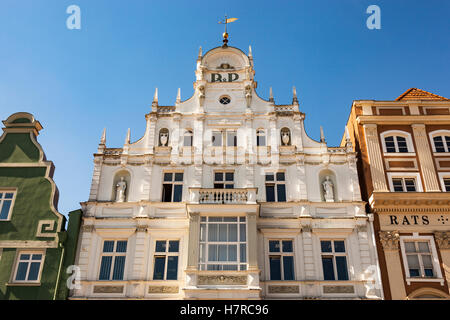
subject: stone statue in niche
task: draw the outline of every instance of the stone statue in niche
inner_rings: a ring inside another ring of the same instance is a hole
[[[168,141],[168,133],[164,132],[161,132],[160,135],[160,142],[161,146],[166,146],[166,145]]]
[[[285,131],[283,132],[282,133],[282,142],[284,146],[289,145],[290,138],[289,136],[289,132]]]
[[[117,183],[116,188],[116,202],[125,202],[125,198],[127,185],[125,179],[124,181],[124,177],[121,177],[120,181]]]
[[[202,85],[201,87],[200,85],[198,89],[199,93],[199,98],[200,106],[203,106],[204,101],[205,97],[205,87]]]
[[[252,90],[250,85],[247,85],[245,88],[245,95],[247,106],[248,107],[250,107],[251,103],[252,95]]]
[[[324,197],[326,202],[334,202],[334,195],[333,184],[329,176],[326,176],[326,178],[322,184],[324,191]]]

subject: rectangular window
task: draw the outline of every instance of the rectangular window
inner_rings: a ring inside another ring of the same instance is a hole
[[[444,183],[445,191],[448,192],[450,192],[450,178],[445,178],[443,179]]]
[[[12,191],[0,190],[0,221],[3,220],[9,220],[15,198],[16,191]]]
[[[269,254],[270,276],[270,280],[295,280],[294,265],[293,244],[293,240],[269,240]]]
[[[213,146],[222,146],[222,132],[220,131],[213,131],[212,134],[212,140]]]
[[[234,172],[220,172],[218,171],[214,173],[214,188],[219,189],[233,189],[234,187]]]
[[[266,202],[286,202],[286,194],[285,175],[284,171],[275,173],[266,173],[265,178],[266,184],[265,182],[266,192]]]
[[[246,221],[246,217],[201,217],[200,232],[200,245],[199,268],[201,270],[247,270]]]
[[[394,192],[415,192],[416,190],[416,183],[414,178],[392,178],[392,182],[394,190]]]
[[[429,241],[405,241],[404,244],[406,258],[410,277],[413,278],[415,277],[420,278],[435,277],[435,273],[433,267],[431,250]]]
[[[237,145],[237,138],[236,131],[228,131],[227,134],[227,146],[232,146],[236,147]]]
[[[178,270],[179,241],[180,240],[157,240],[155,246],[154,265],[153,280],[177,280]]]
[[[99,280],[123,280],[127,247],[127,240],[105,240],[103,244],[103,250],[102,254],[100,267]]]
[[[164,172],[162,201],[165,202],[181,202],[182,200],[183,172]]]
[[[322,267],[323,267],[324,280],[348,280],[348,271],[345,244],[344,240],[322,240],[321,243]]]
[[[42,269],[44,258],[44,252],[28,252],[24,251],[19,253],[19,254],[14,277],[14,282],[31,282],[36,283],[40,281],[40,277]]]

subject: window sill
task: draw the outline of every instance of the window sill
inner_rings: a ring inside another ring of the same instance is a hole
[[[21,283],[17,282],[10,282],[5,284],[7,285],[5,286],[41,286],[41,283],[31,282],[25,282]]]
[[[411,285],[411,282],[440,282],[441,286],[445,285],[444,284],[444,279],[442,278],[406,278],[406,281],[408,285]]]
[[[389,156],[387,157],[391,156],[395,157],[408,156],[416,156],[416,153],[406,152],[408,153],[394,152],[384,152],[383,156]]]

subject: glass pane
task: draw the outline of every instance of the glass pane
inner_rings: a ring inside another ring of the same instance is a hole
[[[428,242],[418,242],[419,253],[420,252],[430,252]]]
[[[112,261],[112,257],[110,256],[104,256],[103,258],[102,256],[100,271],[99,280],[109,280],[110,278],[111,267]]]
[[[200,224],[200,241],[206,241],[206,224]]]
[[[406,189],[408,192],[412,192],[416,191],[415,183],[415,179],[405,179],[405,183]]]
[[[216,172],[215,175],[215,181],[218,182],[222,182],[223,180],[223,173],[221,172]]]
[[[200,249],[199,258],[200,262],[206,262],[206,244],[202,244],[204,243],[200,244]]]
[[[434,274],[433,269],[429,268],[425,268],[424,271],[426,277],[434,277]]]
[[[237,265],[223,265],[223,270],[238,270]]]
[[[268,181],[274,181],[274,174],[266,174],[265,176],[265,180]]]
[[[269,241],[269,252],[280,252],[280,244],[278,240],[276,241]]]
[[[0,193],[0,201],[2,199],[3,195],[3,193]]]
[[[5,199],[12,199],[13,197],[13,193],[6,193],[5,195]],[[0,197],[1,199],[1,195]]]
[[[233,172],[229,172],[225,174],[226,181],[234,181],[234,174]]]
[[[224,184],[222,183],[214,183],[214,188],[217,189],[223,189],[224,188]]]
[[[125,256],[117,256],[115,257],[113,275],[112,280],[123,280],[124,269],[125,263]]]
[[[192,136],[185,136],[184,139],[184,146],[188,147],[192,146],[192,142],[193,138]]]
[[[163,190],[162,201],[165,202],[172,202],[172,184],[163,184]]]
[[[278,181],[285,181],[285,173],[283,172],[280,172],[276,173],[277,182]]]
[[[336,256],[336,263],[338,278],[338,280],[348,280],[348,274],[346,258],[345,256]]]
[[[280,257],[278,256],[271,256],[269,257],[270,265],[270,280],[281,280],[281,272]]]
[[[18,266],[17,272],[15,280],[21,281],[25,280],[26,275],[28,267],[28,263],[26,262],[20,262]]]
[[[42,254],[33,254],[32,256],[32,260],[41,260],[42,258]]]
[[[218,245],[218,261],[228,261],[227,258],[227,245]]]
[[[285,252],[293,252],[293,246],[292,241],[282,241],[282,251]]]
[[[173,173],[164,173],[164,181],[171,182],[172,180]]]
[[[163,280],[164,278],[165,261],[165,257],[155,257],[154,266],[154,271],[153,280]]]
[[[156,241],[155,252],[166,252],[166,241]]]
[[[392,179],[394,190],[396,192],[403,192],[403,190],[402,179],[394,178],[396,179]]]
[[[432,262],[431,255],[422,255],[422,260],[424,268],[432,268]]]
[[[227,135],[227,145],[230,146],[236,146],[236,132],[228,132]]]
[[[227,189],[233,189],[234,188],[234,184],[226,184],[225,187]],[[229,200],[231,201],[231,196]]]
[[[217,245],[209,245],[208,248],[208,261],[218,261],[217,250]]]
[[[285,202],[286,200],[286,194],[285,185],[283,184],[278,184],[277,187],[277,196],[278,202]]]
[[[223,220],[223,218],[221,217],[209,217],[209,222],[222,222]]]
[[[223,222],[237,222],[237,217],[223,217]]]
[[[294,280],[294,265],[293,256],[284,256],[283,259],[283,266],[284,276],[284,280]]]
[[[30,281],[34,281],[38,280],[40,265],[42,264],[39,262],[33,262],[30,264],[30,268],[29,272],[27,281],[28,280]]]
[[[174,185],[174,197],[173,201],[176,202],[181,202],[182,198],[182,185],[178,184],[179,185]]]
[[[246,244],[240,244],[240,262],[246,262]]]
[[[0,215],[0,219],[4,220],[8,218],[9,212],[11,205],[12,201],[10,200],[4,200],[1,208]]]
[[[274,185],[266,185],[266,201],[269,202],[274,202],[275,200],[275,190]]]
[[[170,256],[168,257],[167,272],[167,280],[177,280],[178,264],[178,256]]]
[[[237,224],[229,224],[228,227],[228,241],[237,241]]]
[[[322,257],[322,264],[324,275],[324,280],[335,280],[335,278],[333,266],[333,258],[331,257]]]
[[[239,221],[241,222],[245,222],[246,220],[246,218],[244,217],[239,217]]]
[[[179,250],[179,241],[169,241],[169,252],[178,252]]]
[[[184,181],[183,180],[183,173],[175,173],[175,181],[180,182]]]
[[[103,253],[104,252],[113,252],[114,248],[114,241],[104,241]]]
[[[344,241],[334,241],[334,246],[335,252],[345,252],[345,245]]]
[[[450,150],[450,136],[445,136],[447,151],[448,153]]]
[[[29,260],[31,256],[30,254],[21,254],[20,256],[20,260]]]
[[[406,242],[404,243],[405,247],[405,250],[407,253],[416,252],[415,243],[416,242]]]
[[[240,224],[240,240],[241,242],[245,242],[246,240],[246,225],[244,224]]]
[[[264,146],[266,145],[265,140],[265,136],[257,136],[257,146]]]
[[[218,224],[209,224],[208,231],[208,241],[217,241],[218,239]]]
[[[117,241],[116,253],[117,252],[126,252],[127,250],[127,241]]]
[[[411,269],[420,269],[420,267],[419,260],[417,255],[407,255],[408,268],[409,267]]]
[[[207,265],[207,270],[219,270],[223,269],[221,267],[221,265],[213,265],[209,264],[211,265]]]
[[[227,225],[225,224],[220,224],[219,226],[218,224],[219,230],[219,241],[227,241]]]
[[[411,268],[409,269],[410,277],[420,277],[420,273],[419,269],[413,269]]]
[[[321,241],[321,252],[332,252],[331,241]]]
[[[237,245],[228,245],[228,261],[237,261]]]
[[[222,133],[220,132],[213,132],[213,136],[212,138],[213,142],[213,146],[222,146]]]
[[[247,266],[245,264],[241,264],[240,266],[240,270],[243,271],[247,270]]]
[[[402,137],[397,137],[397,142],[399,150],[399,152],[408,152],[407,144],[406,143],[406,139]]]
[[[438,136],[433,138],[435,146],[436,152],[445,152],[444,144],[441,136]]]

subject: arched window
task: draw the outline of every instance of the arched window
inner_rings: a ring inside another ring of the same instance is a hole
[[[383,151],[386,153],[410,153],[414,152],[411,136],[408,132],[401,131],[395,130],[387,131],[381,134],[381,139],[383,142]]]
[[[280,133],[281,135],[281,139],[282,145],[287,146],[287,145],[291,145],[291,136],[289,128],[283,127],[285,128],[282,128]]]
[[[168,146],[169,138],[169,130],[166,128],[162,128],[159,132],[159,146]]]
[[[265,131],[262,129],[258,129],[256,133],[257,142],[257,146],[266,146],[266,138]]]
[[[446,134],[436,135],[433,137],[434,151],[437,152],[450,152],[450,133],[448,133]]]
[[[187,147],[191,147],[193,143],[193,131],[191,130],[186,130],[184,134],[184,146]]]

